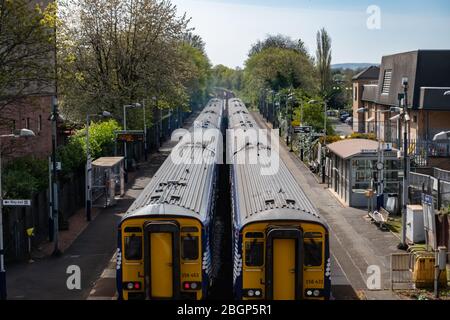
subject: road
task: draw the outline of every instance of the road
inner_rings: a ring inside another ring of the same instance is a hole
[[[335,134],[341,136],[348,136],[352,134],[353,133],[352,128],[351,126],[347,124],[340,121],[339,119],[335,118],[330,118],[332,123],[335,130]]]

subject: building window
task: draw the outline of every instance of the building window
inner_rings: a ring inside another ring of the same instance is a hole
[[[26,121],[26,127],[27,129],[31,129],[30,122],[30,118],[27,118]]]
[[[354,100],[357,101],[358,99],[358,86],[355,86],[354,89]]]
[[[37,130],[39,133],[42,129],[42,117],[40,114],[38,118],[38,123]]]
[[[12,125],[11,127],[13,134],[16,129],[16,120],[12,120]]]
[[[392,76],[392,70],[385,70],[384,75],[382,90],[382,94],[384,95],[388,95],[390,91]]]

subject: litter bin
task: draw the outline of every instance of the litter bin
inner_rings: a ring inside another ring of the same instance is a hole
[[[399,212],[399,198],[398,194],[390,193],[392,194],[388,194],[387,203],[386,202],[386,207],[385,209],[390,213],[394,215],[397,215]]]

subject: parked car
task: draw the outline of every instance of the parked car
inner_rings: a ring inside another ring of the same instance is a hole
[[[340,121],[342,122],[346,122],[345,121],[349,116],[350,118],[350,114],[346,112],[347,113],[342,113],[340,117]]]
[[[352,125],[353,123],[353,117],[348,117],[345,119],[345,123],[349,125]]]

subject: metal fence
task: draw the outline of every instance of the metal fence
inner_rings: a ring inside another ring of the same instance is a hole
[[[416,284],[421,287],[422,287],[425,279],[414,279],[416,257],[420,257],[413,253],[396,253],[391,255],[390,274],[391,286],[391,290],[412,290],[416,289]],[[428,274],[434,274],[434,267],[433,270],[428,269],[424,271]],[[431,251],[428,256],[434,260],[434,255]],[[447,263],[450,262],[450,253],[447,253]],[[432,283],[432,277],[430,277],[429,281],[425,281]],[[450,280],[447,276],[447,285],[449,284]],[[442,271],[446,273],[446,270]]]
[[[392,254],[391,257],[390,277],[391,279],[391,290],[410,290],[415,289],[413,280],[414,256],[410,253],[399,253],[397,254]]]
[[[442,208],[446,208],[450,206],[450,181],[447,180],[449,172],[442,170],[438,169],[434,169],[435,176],[433,176],[412,172],[410,173],[409,178],[409,187],[410,185],[409,199],[411,204],[421,204],[421,194],[425,193],[433,196],[435,210],[441,210]]]

